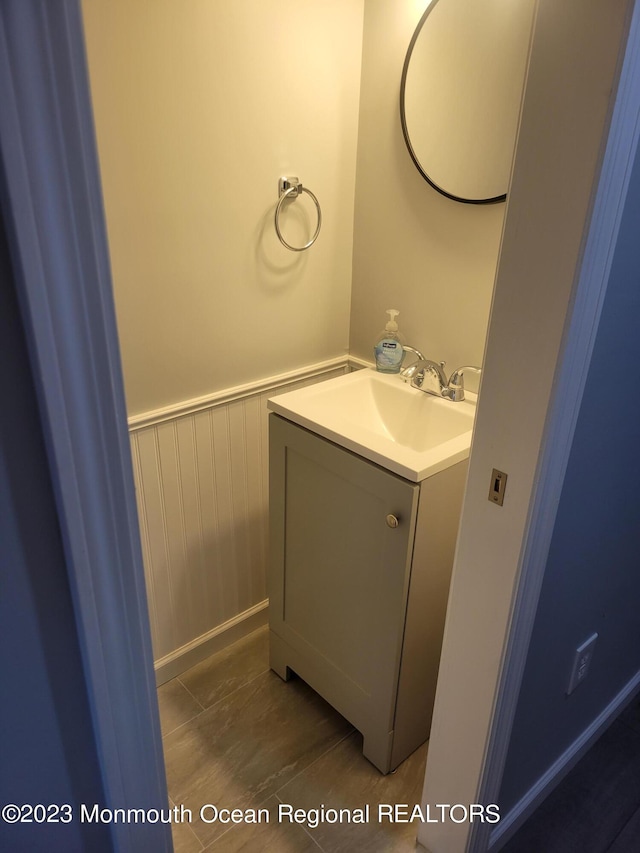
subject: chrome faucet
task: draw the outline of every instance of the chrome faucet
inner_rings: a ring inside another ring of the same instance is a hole
[[[411,352],[416,356],[417,360],[402,368],[399,375],[402,380],[406,382],[411,382],[419,367],[420,363],[426,361],[426,360],[422,353],[417,349],[411,346],[403,346],[404,353]]]
[[[445,362],[437,363],[429,359],[424,358],[415,364],[416,369],[411,380],[411,385],[425,392],[438,396],[445,396],[445,391],[448,385],[448,381],[444,372]]]
[[[455,369],[448,380],[444,371],[445,362],[436,363],[428,359],[423,359],[414,364],[415,369],[411,379],[411,385],[427,393],[448,399],[454,402],[464,401],[464,373],[468,371],[480,374],[481,368],[470,366],[465,366]]]

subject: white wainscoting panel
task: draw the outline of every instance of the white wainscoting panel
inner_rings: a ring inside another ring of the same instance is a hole
[[[268,440],[266,400],[271,396],[345,373],[348,369],[346,358],[239,389],[235,389],[131,419],[129,425],[157,681],[164,681],[226,644],[240,638],[244,622],[247,633],[266,621],[266,582],[268,511]]]

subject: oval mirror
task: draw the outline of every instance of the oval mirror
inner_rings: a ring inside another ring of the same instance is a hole
[[[506,196],[517,129],[535,0],[432,0],[419,22],[408,49],[402,73],[400,101],[402,129],[409,152],[420,173],[439,192],[456,201],[479,204],[503,201]]]

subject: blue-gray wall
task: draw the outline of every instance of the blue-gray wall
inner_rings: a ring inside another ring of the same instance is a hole
[[[0,226],[0,399],[3,405],[0,420],[0,686],[0,804],[72,804],[76,810],[79,803],[103,802],[100,774],[83,675],[63,551],[27,351],[15,294],[4,231]],[[101,853],[112,850],[108,826],[80,824],[77,818],[71,823],[0,823],[0,850],[14,853]]]
[[[499,803],[504,815],[607,706],[640,669],[640,158],[636,158],[611,274],[563,488],[513,728]],[[570,696],[566,695],[575,649],[594,632],[599,635],[589,675]]]

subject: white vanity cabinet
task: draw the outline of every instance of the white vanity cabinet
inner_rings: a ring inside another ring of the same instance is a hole
[[[452,562],[467,464],[461,461],[419,483],[411,482],[273,413],[270,417],[270,666],[286,681],[292,670],[321,695],[364,735],[364,755],[382,772],[387,774],[428,738],[433,705]]]

